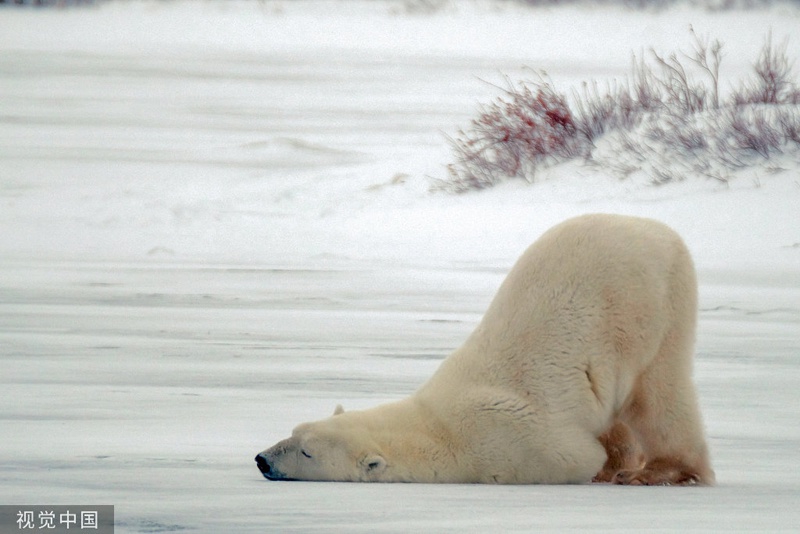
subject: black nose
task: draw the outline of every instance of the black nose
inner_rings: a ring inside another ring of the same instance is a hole
[[[271,467],[267,461],[261,454],[260,454],[255,457],[255,460],[258,468],[264,475],[268,475],[271,471]]]

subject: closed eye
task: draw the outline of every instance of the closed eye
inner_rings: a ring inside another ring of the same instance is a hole
[[[307,458],[311,459],[313,457],[304,450],[301,450],[302,455]]]

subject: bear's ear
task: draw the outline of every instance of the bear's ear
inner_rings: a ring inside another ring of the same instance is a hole
[[[341,404],[338,404],[335,409],[333,415],[335,416],[344,413],[344,409]]]
[[[382,472],[386,467],[386,460],[381,456],[376,454],[374,455],[368,455],[362,459],[361,466],[365,474],[370,475],[376,475]]]

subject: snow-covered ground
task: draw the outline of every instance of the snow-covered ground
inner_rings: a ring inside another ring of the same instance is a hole
[[[770,29],[777,41],[789,35],[788,54],[800,59],[800,11],[791,8],[715,13],[684,9],[653,13],[594,8],[523,9],[500,2],[456,2],[435,13],[408,12],[401,2],[277,2],[113,2],[98,8],[62,10],[0,9],[0,497],[0,504],[115,504],[118,532],[200,532],[658,530],[797,530],[800,518],[800,163],[785,156],[764,167],[741,172],[727,185],[697,177],[659,188],[614,178],[591,166],[571,164],[549,169],[534,186],[511,183],[486,192],[456,196],[429,193],[430,177],[442,177],[451,157],[444,136],[467,124],[479,104],[497,95],[504,73],[518,79],[544,68],[561,87],[626,75],[632,52],[690,47],[689,28],[724,41],[723,78],[736,79],[748,71]],[[718,480],[715,488],[631,488],[602,485],[506,487],[271,483],[260,477],[252,458],[257,452],[288,435],[295,423],[327,416],[338,402],[355,409],[410,394],[470,332],[516,256],[548,227],[571,215],[596,211],[642,214],[664,220],[683,234],[695,256],[702,288],[696,376]]]

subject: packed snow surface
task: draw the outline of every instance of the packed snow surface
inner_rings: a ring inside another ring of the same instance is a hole
[[[0,8],[0,504],[114,504],[119,532],[476,532],[592,530],[795,531],[800,518],[800,163],[788,155],[733,175],[727,183],[697,176],[655,188],[641,179],[620,180],[585,162],[548,168],[531,186],[520,182],[459,196],[429,192],[431,178],[444,178],[451,155],[445,138],[467,124],[480,105],[500,94],[506,78],[525,78],[542,69],[566,92],[584,81],[622,79],[633,54],[691,48],[689,28],[724,42],[723,79],[738,80],[748,72],[770,30],[777,42],[788,36],[787,55],[800,59],[799,10],[790,7],[713,13],[685,8],[656,12],[584,7],[525,9],[508,2],[451,2],[433,13],[411,8],[425,2],[113,2],[81,9]],[[701,308],[695,373],[718,481],[715,488],[650,488],[609,486],[439,486],[268,482],[258,473],[252,457],[288,434],[296,423],[328,416],[337,404],[360,409],[410,394],[472,330],[514,259],[547,228],[568,217],[591,211],[654,216],[678,229],[694,254],[700,278]]]

